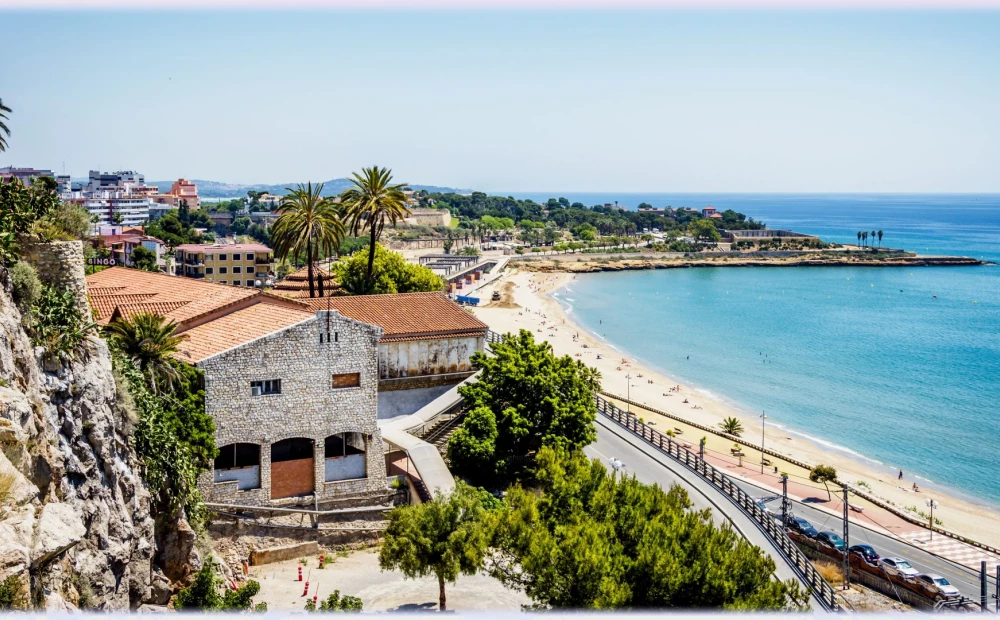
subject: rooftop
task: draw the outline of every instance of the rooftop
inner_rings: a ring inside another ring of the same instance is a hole
[[[384,333],[381,342],[419,339],[431,337],[484,333],[489,327],[439,292],[419,293],[343,296],[298,299],[316,311],[328,309],[336,310],[345,316],[366,323],[383,327]]]
[[[218,244],[183,244],[178,246],[174,249],[186,252],[203,252],[206,254],[213,254],[235,252],[271,252],[271,249],[261,244],[230,244],[226,245]]]
[[[313,318],[315,314],[308,310],[285,307],[268,303],[260,303],[238,310],[192,328],[183,333],[186,337],[179,347],[180,351],[177,358],[190,363],[194,363],[280,330]]]
[[[303,267],[287,276],[273,287],[273,293],[294,298],[309,298],[308,267]],[[333,276],[326,270],[314,265],[314,285],[316,294],[319,294],[318,289],[320,278],[323,282],[325,296],[341,294],[340,287]]]

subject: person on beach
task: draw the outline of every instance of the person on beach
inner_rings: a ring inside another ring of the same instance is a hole
[[[899,470],[898,476],[898,480],[902,480],[903,478],[903,474],[902,470]]]

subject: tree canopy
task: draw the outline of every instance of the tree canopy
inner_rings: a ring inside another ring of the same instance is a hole
[[[524,457],[544,446],[561,446],[569,449],[582,447],[594,441],[596,434],[593,424],[596,415],[595,394],[599,387],[599,372],[568,356],[556,357],[547,342],[536,343],[532,333],[522,329],[518,335],[507,334],[500,343],[492,345],[493,355],[476,352],[471,363],[481,372],[477,382],[458,388],[471,412],[449,440],[448,456],[457,471],[480,484],[493,486],[515,477],[526,464]]]
[[[365,231],[369,232],[369,244],[364,293],[374,294],[375,280],[374,263],[377,243],[387,222],[394,226],[411,213],[404,194],[405,184],[392,184],[393,177],[391,169],[374,166],[351,175],[352,187],[341,193],[341,204],[345,216],[350,223],[352,235],[357,236]]]
[[[521,589],[539,605],[552,608],[591,609],[722,608],[736,610],[771,610],[804,609],[809,594],[793,580],[783,582],[773,579],[774,561],[728,526],[716,527],[709,510],[694,511],[686,492],[675,484],[667,492],[658,486],[640,483],[634,478],[612,474],[597,460],[590,461],[582,452],[544,447],[539,451],[537,477],[540,490],[512,487],[506,497],[507,508],[497,514],[489,572],[509,586]]]
[[[373,294],[441,291],[445,287],[442,278],[426,267],[407,262],[399,253],[388,250],[379,243],[375,247],[372,280],[368,280],[367,271],[369,252],[368,248],[363,248],[333,264],[331,268],[342,288],[353,294]]]

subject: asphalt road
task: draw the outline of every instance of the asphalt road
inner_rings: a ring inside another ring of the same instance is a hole
[[[678,483],[687,490],[696,508],[712,508],[714,521],[730,520],[745,537],[773,556],[779,567],[779,577],[783,580],[793,575],[765,535],[724,495],[689,469],[658,451],[599,414],[597,423],[598,441],[584,450],[589,454],[607,464],[610,457],[615,457],[624,463],[626,472],[635,475],[641,482],[658,483],[662,486]],[[942,575],[965,596],[977,602],[980,596],[979,573],[958,564],[931,554],[919,548],[851,522],[850,544],[869,544],[882,556],[905,557],[918,571]],[[842,519],[800,502],[793,502],[793,514],[805,518],[820,531],[828,530],[842,534]],[[746,492],[756,497],[770,496],[775,493],[734,479]],[[989,579],[989,595],[994,595],[996,579]],[[991,606],[994,602],[992,598],[988,600]],[[764,544],[757,541],[764,538]]]

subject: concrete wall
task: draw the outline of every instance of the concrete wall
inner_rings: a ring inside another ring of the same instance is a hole
[[[237,489],[241,491],[260,488],[260,466],[249,466],[245,467],[216,470],[214,472],[214,483],[237,481]]]
[[[464,372],[473,370],[471,363],[472,354],[485,348],[485,335],[474,335],[449,338],[436,338],[424,340],[411,340],[399,342],[384,342],[379,344],[379,378],[383,379]]]
[[[358,454],[325,459],[325,481],[328,482],[366,478],[366,455]]]
[[[378,392],[378,419],[387,419],[414,413],[453,387],[458,382],[450,382],[428,387],[383,391]]]
[[[330,312],[329,330],[338,334],[337,342],[319,341],[327,326],[326,311],[320,311],[314,318],[201,361],[197,365],[205,371],[207,411],[216,422],[216,443],[219,447],[235,443],[253,443],[261,446],[260,489],[239,490],[237,481],[213,484],[213,472],[206,472],[199,480],[199,487],[208,502],[253,505],[285,505],[304,502],[302,497],[271,501],[271,444],[289,438],[306,438],[313,441],[315,493],[319,502],[361,495],[374,496],[386,493],[385,461],[376,412],[378,377],[377,344],[382,332],[380,328],[346,318],[335,311]],[[366,467],[367,478],[326,483],[324,441],[330,435],[344,432],[358,432],[369,436]],[[360,387],[333,390],[331,386],[332,374],[358,372],[362,375]],[[281,394],[256,396],[251,394],[251,381],[281,379]]]

